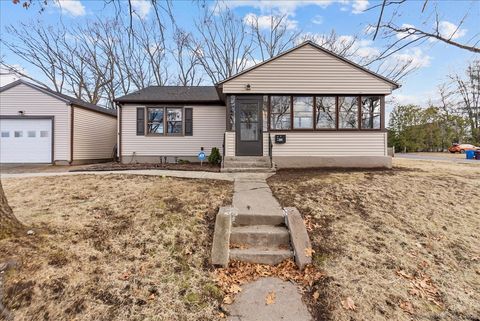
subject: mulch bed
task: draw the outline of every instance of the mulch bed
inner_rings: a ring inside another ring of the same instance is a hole
[[[104,163],[100,164],[90,165],[83,167],[70,170],[70,172],[87,171],[110,171],[133,170],[148,170],[152,169],[163,170],[170,170],[193,171],[220,172],[220,165],[212,165],[208,163],[204,163],[202,166],[200,163],[187,163],[183,164],[167,163],[142,163],[132,164],[110,163]]]

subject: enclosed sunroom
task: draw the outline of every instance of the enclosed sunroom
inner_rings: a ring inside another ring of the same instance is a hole
[[[391,159],[387,155],[387,134],[385,128],[385,97],[399,86],[394,82],[367,70],[310,42],[307,42],[280,55],[255,66],[218,84],[220,90],[226,96],[227,118],[225,138],[225,157],[254,156],[270,157],[278,167],[322,167],[326,166],[383,167],[391,167]]]

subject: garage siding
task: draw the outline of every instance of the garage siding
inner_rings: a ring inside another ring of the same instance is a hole
[[[145,107],[142,105],[125,105],[121,107],[121,136],[122,144],[121,148],[122,156],[133,156],[133,153],[138,156],[196,156],[200,150],[200,147],[204,147],[205,151],[208,155],[213,147],[217,147],[221,152],[226,124],[226,106],[185,106],[185,108],[193,108],[193,136],[136,136],[136,107]]]
[[[117,131],[117,122],[115,117],[104,115],[97,112],[90,111],[83,108],[74,107],[74,121],[73,160],[90,160],[111,159],[113,155],[113,149],[116,143]]]
[[[393,85],[371,74],[316,48],[311,45],[307,44],[233,79],[223,83],[223,93],[268,94],[266,93],[305,94],[391,94]],[[249,90],[245,89],[248,83],[250,85]]]
[[[0,115],[5,116],[19,116],[19,110],[24,111],[25,115],[30,116],[54,116],[54,161],[70,161],[70,132],[69,128],[70,112],[70,107],[65,105],[68,104],[47,94],[23,84],[19,84],[0,93]]]

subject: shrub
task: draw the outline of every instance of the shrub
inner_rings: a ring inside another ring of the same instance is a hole
[[[220,164],[222,158],[220,154],[219,149],[215,147],[213,147],[209,156],[208,157],[208,162],[213,165],[217,165]]]

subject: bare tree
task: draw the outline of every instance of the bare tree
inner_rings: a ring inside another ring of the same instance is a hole
[[[480,143],[480,60],[475,60],[469,64],[464,75],[456,73],[450,74],[449,77],[455,87],[454,95],[457,97],[457,107],[466,118],[470,128],[470,132],[473,140]]]
[[[460,20],[455,24],[444,20],[446,15],[441,14],[437,5],[438,1],[433,1],[425,0],[416,2],[418,5],[418,13],[423,21],[420,27],[404,23],[405,16],[402,11],[407,0],[383,0],[382,2],[374,5],[366,10],[380,10],[377,22],[371,26],[374,41],[379,35],[389,43],[380,55],[383,59],[405,48],[418,45],[428,40],[438,41],[458,48],[476,53],[480,53],[480,33],[478,29],[465,43],[458,40],[461,29],[469,17],[470,10],[480,4],[476,1],[471,1],[469,6],[463,8],[464,14]],[[396,22],[402,19],[402,26]],[[461,2],[457,2],[456,5],[465,5]],[[386,18],[388,10],[391,16]],[[426,26],[432,26],[430,29]]]
[[[55,90],[61,93],[65,82],[65,66],[60,54],[60,44],[65,35],[65,30],[51,28],[46,28],[39,24],[29,24],[21,23],[17,26],[6,26],[6,32],[11,38],[2,37],[1,43],[13,53],[25,61],[38,68],[48,79]],[[30,32],[23,32],[28,29]]]
[[[175,46],[172,51],[172,55],[177,67],[177,76],[176,85],[183,86],[198,86],[203,80],[202,74],[198,69],[200,66],[198,55],[189,50],[189,45],[191,42],[191,34],[177,28],[174,32],[174,38]]]
[[[241,19],[235,16],[229,8],[225,8],[219,9],[218,7],[210,8],[205,5],[203,16],[195,23],[198,36],[192,39],[189,47],[193,52],[206,73],[214,84],[233,75],[240,72],[246,68],[253,49],[253,44],[251,36],[246,30],[246,26]]]
[[[276,56],[284,51],[293,45],[295,41],[299,36],[301,32],[292,26],[288,19],[288,14],[273,14],[269,16],[259,16],[251,14],[244,17],[244,22],[250,27],[250,31],[252,35],[257,49],[260,53],[260,57],[262,61]],[[266,25],[264,20],[268,20],[268,25]]]
[[[151,85],[166,85],[170,79],[168,70],[169,64],[167,60],[168,49],[157,19],[136,19],[133,26],[135,32],[128,34],[129,25],[120,18],[103,20],[99,18],[84,25],[61,27],[47,27],[40,24],[20,24],[20,27],[10,26],[6,28],[7,34],[0,41],[12,52],[22,59],[38,68],[49,81],[48,85],[58,92],[72,94],[76,97],[95,104],[101,104],[113,107],[113,99],[129,92],[133,89],[141,89]],[[15,67],[2,61],[2,64],[11,70]],[[24,30],[31,30],[27,34]]]
[[[14,215],[12,210],[7,201],[2,185],[0,180],[0,239],[6,238],[15,234],[23,229],[23,226]]]
[[[337,34],[333,29],[329,34],[301,34],[297,41],[298,42],[309,40],[336,54],[352,61],[361,66],[365,67],[386,77],[398,82],[409,74],[416,70],[418,67],[411,58],[407,59],[388,59],[381,57],[375,48],[368,48],[371,50],[365,50],[366,48],[362,46],[362,40],[358,35],[348,36],[342,36]]]

